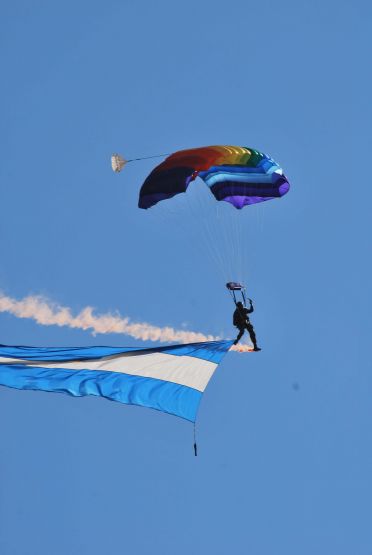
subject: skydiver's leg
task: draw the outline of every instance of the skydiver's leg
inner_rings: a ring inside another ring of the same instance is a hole
[[[253,344],[254,348],[255,351],[260,350],[257,345],[257,341],[254,329],[252,324],[247,324],[246,328],[250,336],[250,338]]]
[[[244,333],[245,329],[243,328],[239,328],[239,333],[234,343],[235,346],[240,340]]]

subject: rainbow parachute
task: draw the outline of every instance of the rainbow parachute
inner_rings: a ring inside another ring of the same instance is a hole
[[[247,147],[229,146],[210,146],[174,152],[153,170],[142,185],[139,198],[139,207],[145,209],[149,208],[161,201],[172,197],[187,190],[189,184],[199,176],[205,183],[218,201],[223,200],[232,204],[235,208],[240,209],[247,205],[254,204],[282,196],[288,192],[289,184],[280,166],[270,157],[256,150]]]

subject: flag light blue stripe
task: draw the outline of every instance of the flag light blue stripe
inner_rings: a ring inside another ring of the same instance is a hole
[[[190,421],[195,422],[198,407],[202,396],[201,392],[189,387],[156,379],[113,372],[86,370],[76,371],[65,369],[47,369],[39,367],[30,367],[20,364],[2,364],[0,368],[0,385],[6,386],[18,389],[37,390],[63,393],[75,396],[98,396],[126,404],[135,405],[151,408],[177,416]]]

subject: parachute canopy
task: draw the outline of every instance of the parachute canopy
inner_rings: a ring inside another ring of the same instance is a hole
[[[216,368],[232,345],[233,341],[213,341],[169,346],[147,349],[105,347],[61,348],[8,346],[0,345],[0,385],[21,389],[61,392],[76,396],[94,395],[103,397],[123,403],[148,407],[195,422],[198,407],[204,391]]]
[[[190,183],[198,176],[204,181],[218,201],[223,200],[232,204],[235,208],[240,209],[247,205],[254,204],[282,196],[288,192],[289,184],[280,167],[275,161],[268,156],[252,148],[235,146],[210,146],[174,152],[153,170],[142,185],[139,198],[139,207],[145,209],[149,208],[161,201],[186,191]]]

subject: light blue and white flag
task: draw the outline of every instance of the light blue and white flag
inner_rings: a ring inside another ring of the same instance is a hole
[[[159,410],[195,422],[198,407],[203,393],[216,368],[233,343],[232,341],[212,341],[145,349],[105,347],[59,348],[47,348],[12,346],[0,346],[0,385],[21,389],[37,390],[66,393],[75,396],[96,395],[127,404],[139,405]]]

